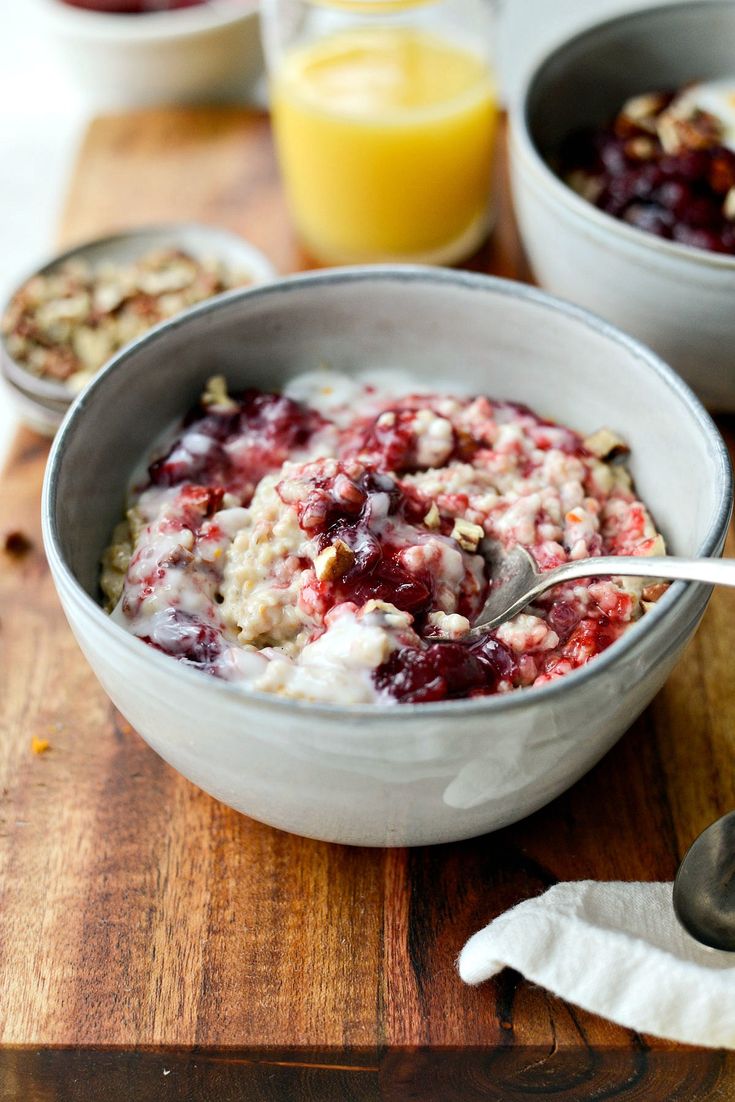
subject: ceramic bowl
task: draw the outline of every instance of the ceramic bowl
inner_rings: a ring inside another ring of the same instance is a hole
[[[84,242],[57,255],[28,275],[19,283],[19,287],[34,275],[46,275],[70,260],[84,260],[93,268],[107,261],[126,266],[150,251],[160,249],[182,249],[194,258],[202,260],[214,257],[225,263],[230,269],[252,274],[253,283],[262,283],[275,278],[276,270],[263,253],[237,234],[215,226],[184,222],[140,227]],[[37,376],[12,357],[0,332],[0,377],[19,417],[33,429],[52,437],[77,394],[67,383]]]
[[[33,0],[41,29],[50,37],[73,81],[96,107],[124,107],[163,104],[224,102],[249,95],[263,68],[256,0],[211,0],[201,6],[141,15],[108,14],[72,7],[59,0]]]
[[[528,815],[572,784],[608,750],[661,687],[702,615],[711,589],[675,582],[656,608],[592,663],[549,685],[489,698],[419,705],[329,706],[289,701],[206,677],[145,646],[108,618],[98,604],[99,559],[122,510],[130,475],[161,432],[191,407],[214,368],[225,373],[232,387],[276,388],[291,376],[325,362],[348,373],[372,366],[413,370],[429,388],[452,375],[461,392],[480,392],[525,403],[584,432],[606,424],[625,436],[632,446],[632,469],[639,489],[676,554],[717,555],[722,549],[731,507],[731,471],[724,444],[705,411],[681,380],[647,349],[587,313],[518,283],[438,269],[391,267],[335,270],[295,277],[206,303],[153,331],[123,352],[89,385],[70,412],[51,452],[42,498],[46,554],[63,607],[84,654],[117,707],[157,752],[190,780],[225,803],[276,827],[329,841],[376,846],[440,843],[486,832]]]
[[[689,81],[733,76],[732,42],[735,37],[735,5],[727,0],[697,0],[627,14],[592,27],[552,50],[534,67],[512,112],[511,155],[514,199],[522,236],[537,279],[545,289],[594,310],[649,344],[684,377],[711,409],[735,410],[735,258],[673,243],[641,231],[602,212],[571,190],[546,163],[566,135],[579,127],[602,124],[614,116],[628,97],[647,90],[675,88]]]

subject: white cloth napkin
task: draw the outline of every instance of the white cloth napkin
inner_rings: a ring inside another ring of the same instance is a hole
[[[675,1041],[716,1048],[735,1048],[735,955],[701,946],[679,926],[672,907],[672,885],[668,883],[632,883],[580,881],[560,884],[502,914],[468,940],[458,959],[460,977],[469,984],[477,985],[508,966],[570,1002],[628,1028]]]

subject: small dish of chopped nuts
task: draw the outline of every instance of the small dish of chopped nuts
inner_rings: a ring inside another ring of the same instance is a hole
[[[41,267],[18,287],[3,312],[0,327],[1,372],[21,418],[35,428],[53,435],[70,403],[112,355],[156,325],[202,301],[234,289],[269,281],[276,272],[265,256],[239,236],[218,228],[194,224],[174,224],[133,230],[79,245]]]

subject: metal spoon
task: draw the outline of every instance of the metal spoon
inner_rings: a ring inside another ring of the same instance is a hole
[[[674,883],[673,898],[674,910],[679,921],[693,938],[706,945],[720,950],[735,952],[735,812],[731,812],[710,825],[694,842],[686,854],[680,866]]]
[[[671,557],[601,557],[570,562],[548,572],[540,572],[530,554],[520,546],[507,553],[494,541],[486,540],[480,547],[489,563],[493,583],[488,599],[468,636],[475,637],[511,618],[553,586],[577,579],[604,575],[650,577],[674,580],[678,579],[735,586],[735,561],[708,558],[690,559]],[[677,919],[694,939],[712,948],[735,952],[735,811],[714,822],[695,840],[682,861],[674,883],[673,903]]]
[[[552,587],[576,579],[603,576],[629,576],[691,581],[735,586],[735,560],[703,558],[612,556],[592,558],[566,563],[550,571],[540,572],[529,552],[519,545],[507,553],[497,541],[484,540],[479,548],[488,562],[493,583],[485,606],[465,639],[478,637],[514,616]],[[713,948],[735,952],[735,811],[709,826],[694,842],[681,863],[674,883],[673,904],[678,921],[698,941]]]
[[[735,560],[704,558],[613,556],[591,558],[568,562],[546,572],[539,571],[531,554],[519,545],[507,553],[494,541],[485,539],[479,547],[489,564],[493,582],[484,608],[463,640],[473,639],[513,617],[548,590],[557,585],[578,579],[602,576],[628,576],[690,581],[735,586]]]

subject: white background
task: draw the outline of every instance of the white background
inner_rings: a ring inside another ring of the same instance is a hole
[[[0,302],[4,302],[11,287],[53,249],[54,231],[73,158],[86,121],[95,112],[95,102],[84,98],[69,79],[52,43],[47,41],[30,0],[0,0]],[[579,26],[623,10],[645,6],[645,0],[504,0],[498,59],[507,94],[511,96],[537,52]],[[12,433],[13,418],[6,398],[0,391],[0,459]]]

